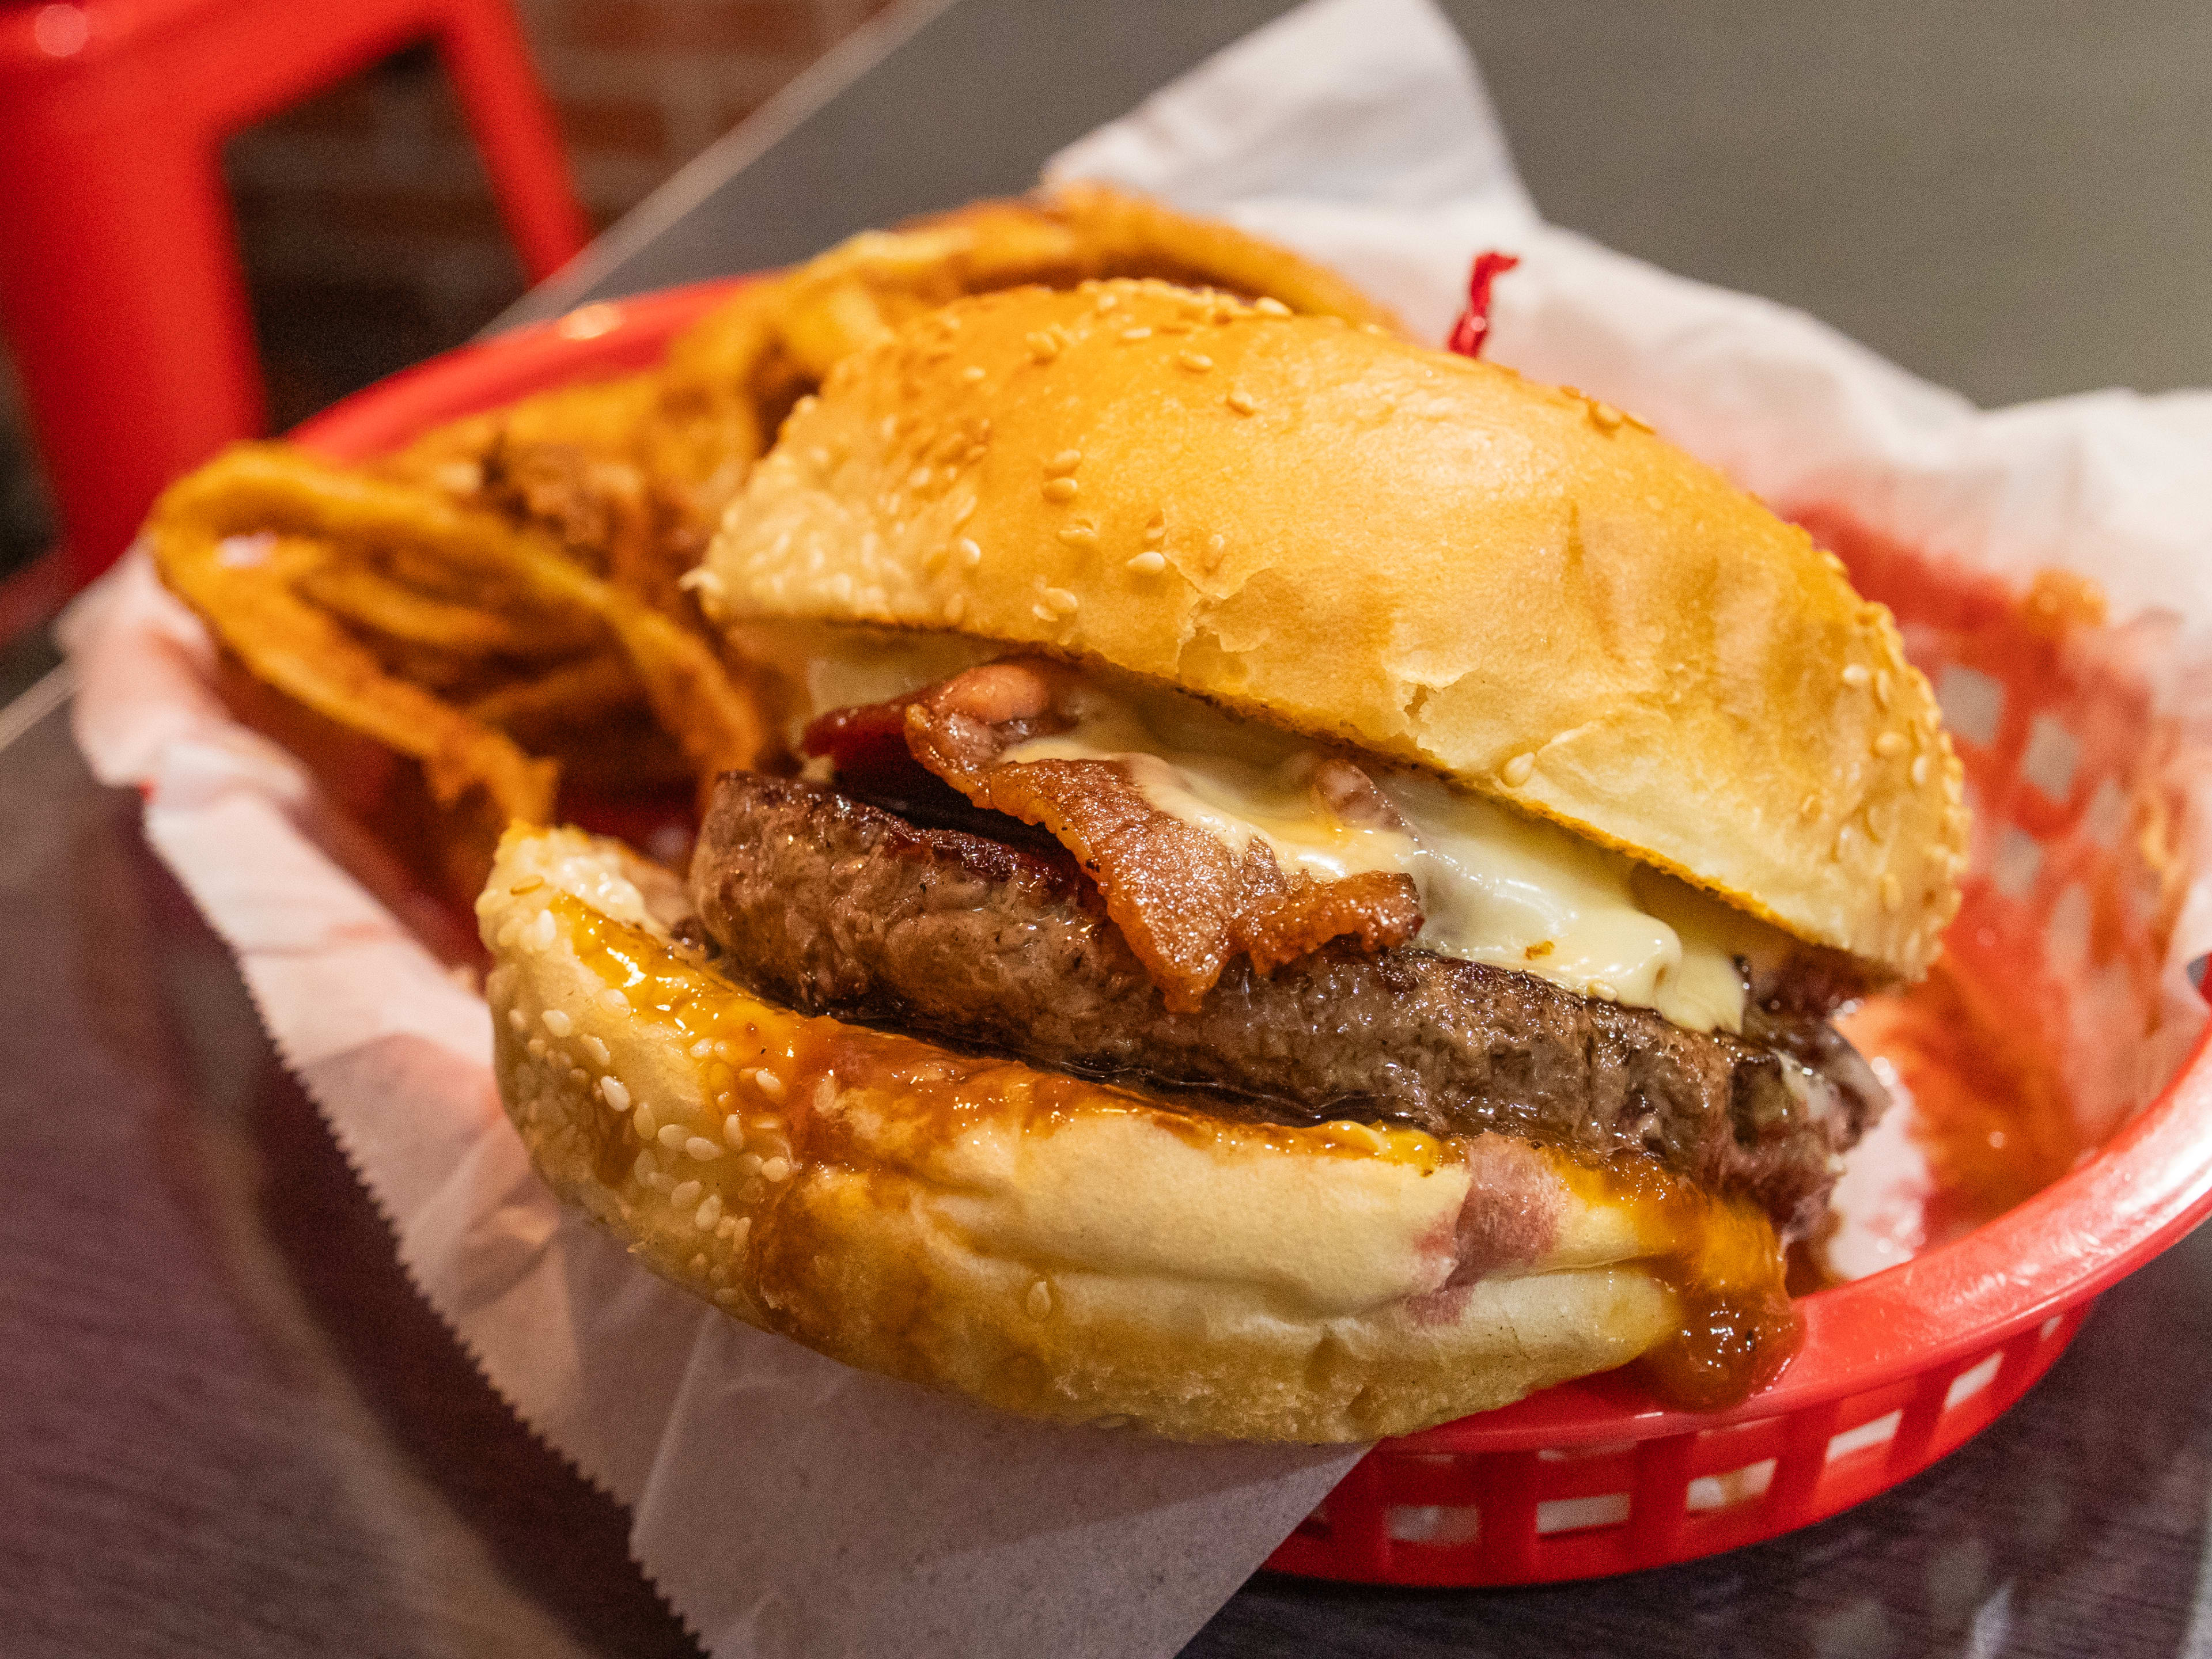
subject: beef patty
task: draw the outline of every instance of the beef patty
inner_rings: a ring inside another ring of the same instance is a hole
[[[693,861],[692,886],[702,920],[734,976],[790,1006],[995,1051],[1127,1084],[1203,1091],[1230,1109],[1297,1122],[1347,1117],[1404,1122],[1441,1133],[1500,1131],[1601,1158],[1643,1152],[1715,1190],[1748,1195],[1795,1237],[1820,1218],[1835,1159],[1885,1103],[1880,1083],[1833,1029],[1810,1014],[1752,1012],[1743,1037],[1686,1031],[1652,1011],[1589,999],[1532,975],[1401,946],[1369,956],[1341,940],[1262,976],[1236,963],[1195,1012],[1172,1012],[1066,852],[996,813],[956,812],[970,828],[946,827],[938,807],[901,814],[820,785],[738,772],[720,778]]]

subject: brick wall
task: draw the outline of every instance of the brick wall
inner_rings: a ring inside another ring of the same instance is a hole
[[[225,156],[251,275],[277,424],[286,424],[343,391],[466,337],[521,291],[522,276],[501,231],[485,181],[434,52],[413,50],[239,137]],[[539,75],[556,106],[580,195],[595,225],[608,224],[883,5],[883,0],[516,0]]]

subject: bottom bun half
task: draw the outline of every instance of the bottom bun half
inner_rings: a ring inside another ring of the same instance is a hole
[[[1775,1257],[1765,1218],[1647,1171],[1629,1182],[1499,1135],[1449,1139],[1352,1121],[1292,1127],[1212,1117],[1101,1084],[786,1010],[748,994],[670,932],[689,910],[678,880],[613,842],[571,830],[515,830],[505,838],[479,906],[503,1102],[542,1176],[665,1276],[744,1321],[853,1364],[1049,1420],[1133,1425],[1171,1437],[1342,1442],[1400,1433],[1504,1404],[1552,1382],[1621,1364],[1674,1335],[1713,1276]]]

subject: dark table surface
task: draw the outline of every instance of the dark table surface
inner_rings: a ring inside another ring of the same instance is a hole
[[[0,1654],[642,1655],[695,1650],[626,1554],[626,1515],[515,1423],[398,1269],[390,1234],[308,1103],[276,1062],[228,957],[142,842],[135,800],[88,778],[56,708],[0,743],[0,991],[17,1054],[0,1087]],[[1598,1583],[1513,1592],[1382,1592],[1256,1577],[1194,1640],[1189,1654],[2111,1655],[2212,1654],[2212,1613],[2201,1590],[2212,1500],[2212,1234],[2201,1234],[2107,1296],[2073,1349],[2016,1409],[1949,1460],[1877,1501],[1799,1534],[1707,1562]],[[963,3],[885,32],[904,41],[842,92],[823,84],[739,145],[586,273],[581,287],[610,293],[803,253],[846,228],[1024,182],[1043,155],[1273,9]],[[1460,7],[1542,204],[1583,199],[1586,227],[1634,247],[1636,230],[1600,223],[1618,160],[1574,170],[1539,93],[1579,51],[1636,122],[1793,55],[1765,12],[1673,4],[1674,32],[1553,7],[1554,50],[1540,51],[1528,8]],[[1972,384],[1988,340],[2031,335],[2030,310],[1994,305],[1972,340],[1944,339],[1905,303],[1875,304],[1914,367],[1994,397],[2115,380],[2212,381],[2200,200],[2166,233],[2142,282],[2169,295],[2160,380],[2064,343]],[[2112,93],[2116,47],[2036,9],[1962,97],[2016,123],[2022,46],[2073,58],[2081,120],[2136,119],[2149,200],[2205,149],[2207,122],[2162,149],[2142,135],[2166,121],[2205,11],[2132,8],[2141,87]],[[1677,267],[1775,293],[1809,272],[1738,234],[1751,265],[1729,270],[1726,236]],[[2063,236],[2035,224],[1981,235],[1985,284],[2043,241],[2063,283],[2084,255]],[[1905,17],[1899,8],[1792,9],[1806,52]],[[1913,86],[1952,37],[1917,21],[1888,42],[1854,41],[1853,72],[1888,52]],[[950,108],[951,137],[887,186],[891,139]],[[1676,64],[1686,40],[1705,59],[1671,94],[1644,89],[1632,64]],[[36,643],[0,656],[0,696],[38,667]],[[1824,126],[1796,164],[1816,172],[1841,140]],[[2050,185],[2095,196],[2101,161]],[[1893,88],[1863,123],[1879,130],[1895,111]]]

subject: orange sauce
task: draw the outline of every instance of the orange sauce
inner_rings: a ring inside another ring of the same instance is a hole
[[[1912,1097],[1914,1136],[1928,1162],[1933,1185],[1926,1211],[1926,1241],[1932,1245],[1962,1234],[2013,1207],[2065,1175],[2083,1151],[2049,1030],[2027,997],[1963,965],[1955,955],[1946,954],[1922,982],[1902,993],[1873,997],[1838,1025],[1863,1053],[1886,1057]]]
[[[1632,1209],[1650,1259],[1644,1262],[1676,1297],[1682,1321],[1674,1333],[1634,1362],[1632,1373],[1664,1404],[1683,1410],[1717,1410],[1736,1404],[1776,1379],[1797,1350],[1802,1329],[1790,1302],[1783,1251],[1769,1218],[1746,1201],[1720,1198],[1644,1159],[1630,1158],[1566,1169],[1568,1185],[1586,1202],[1622,1204]]]
[[[612,919],[567,894],[556,892],[548,902],[566,926],[580,959],[635,1009],[665,1016],[686,1043],[709,1043],[703,1082],[710,1100],[747,1088],[745,1074],[767,1066],[777,1080],[770,1104],[801,1155],[836,1158],[842,1152],[840,1130],[817,1117],[814,1103],[819,1087],[894,1090],[900,1107],[897,1138],[909,1152],[948,1142],[985,1120],[1013,1120],[1028,1133],[1047,1132],[1076,1111],[1140,1113],[1192,1146],[1258,1145],[1316,1156],[1383,1158],[1432,1171],[1449,1156],[1443,1142],[1418,1130],[1352,1122],[1295,1126],[1219,1118],[1180,1110],[1106,1083],[1035,1069],[1020,1062],[947,1050],[932,1042],[792,1012],[758,1000],[642,929]]]

